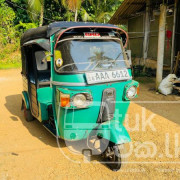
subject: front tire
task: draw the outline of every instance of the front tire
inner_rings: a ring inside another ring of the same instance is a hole
[[[122,153],[124,152],[121,152],[123,148],[123,145],[117,145],[113,143],[110,143],[105,152],[104,153],[104,157],[106,161],[106,165],[113,171],[119,171],[121,169],[123,161],[124,161],[122,157]]]

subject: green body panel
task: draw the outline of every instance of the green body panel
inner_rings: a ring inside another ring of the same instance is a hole
[[[25,91],[22,92],[22,97],[25,104],[27,110],[28,109],[29,111],[30,107],[29,100],[28,93]]]
[[[55,98],[57,95],[57,89],[64,88],[77,90],[77,92],[83,90],[88,90],[92,93],[93,101],[91,107],[84,109],[75,109],[65,108],[59,107],[59,98],[56,99],[55,104],[55,121],[57,122],[57,126],[60,137],[66,139],[73,140],[68,138],[72,137],[68,134],[70,130],[77,131],[77,132],[78,133],[72,132],[76,134],[76,138],[74,138],[74,140],[78,140],[87,137],[91,130],[98,126],[97,122],[100,110],[103,91],[108,88],[115,88],[116,90],[116,102],[114,118],[111,121],[116,120],[122,125],[129,106],[130,101],[124,101],[124,94],[125,86],[133,81],[131,81],[130,79],[130,81],[114,83],[112,84],[105,84],[89,86],[73,87],[70,86],[68,87],[53,86],[53,93]]]
[[[48,106],[52,104],[52,88],[50,87],[47,87],[43,88],[37,89],[37,100],[40,107],[39,107],[41,118],[40,116],[41,121],[47,120],[49,119],[48,114]]]
[[[131,141],[130,137],[127,131],[123,125],[118,121],[117,121],[114,120],[110,121],[100,124],[100,126],[99,126],[97,131],[97,135],[112,142],[116,144],[122,144],[127,143]]]
[[[70,90],[72,89],[62,88],[57,89],[64,94],[70,94],[70,97],[72,97],[76,94],[83,93],[87,93],[91,94],[91,91],[89,90],[76,90],[74,89]]]

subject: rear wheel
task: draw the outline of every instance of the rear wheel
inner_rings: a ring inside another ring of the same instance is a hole
[[[23,107],[24,111],[24,116],[27,122],[30,122],[34,120],[34,117],[32,115],[30,110],[26,108],[25,104],[23,101],[23,105],[24,109]]]

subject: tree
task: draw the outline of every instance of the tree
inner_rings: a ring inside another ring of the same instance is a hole
[[[97,0],[87,0],[83,2],[83,8],[84,6],[87,12],[92,18],[94,21],[98,22],[107,23],[110,19],[117,9],[121,4],[124,1],[122,0],[101,0],[103,1]]]
[[[50,23],[50,21],[44,18],[44,13],[49,19],[49,15],[53,20],[59,21],[63,20],[72,21],[77,21],[78,19],[86,22],[87,21],[92,21],[101,22],[105,23],[109,21],[111,17],[117,9],[122,2],[124,0],[101,0],[103,1],[97,0],[53,0],[55,1],[47,0],[27,0],[29,9],[32,13],[30,14],[32,19],[36,21],[40,17],[40,21],[39,25],[41,26],[45,23],[46,24]],[[15,1],[19,1],[21,0],[17,0]]]
[[[33,20],[37,20],[39,13],[40,15],[40,19],[39,26],[42,26],[43,25],[44,11],[44,0],[28,0],[28,9],[33,13],[30,13],[30,15]]]
[[[81,9],[81,14],[80,12],[82,21],[86,22],[89,21],[94,21],[94,19],[90,16],[91,15],[87,13],[86,9],[82,8]]]
[[[44,3],[44,23],[42,24],[48,24],[52,22],[53,21],[60,21],[67,20],[67,17],[64,17],[67,15],[67,11],[62,5],[60,0],[59,1],[55,0],[54,1],[50,0],[45,0]]]
[[[66,9],[75,13],[75,22],[77,22],[78,14],[78,10],[80,9],[82,2],[81,0],[61,0],[62,4],[65,8],[68,8]]]
[[[0,0],[0,39],[1,45],[6,45],[8,43],[12,43],[13,38],[14,40],[15,33],[13,25],[13,22],[15,18],[15,14],[13,10],[5,4],[4,0]]]
[[[29,15],[26,9],[28,8],[27,1],[28,0],[5,0],[6,4],[11,8],[12,8],[15,13],[14,25],[15,25],[19,24],[20,20],[22,23],[31,23],[31,20]],[[19,8],[20,7],[22,8]]]

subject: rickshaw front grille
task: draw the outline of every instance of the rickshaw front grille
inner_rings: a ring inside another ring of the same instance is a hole
[[[103,92],[101,106],[99,116],[97,122],[97,123],[101,123],[112,120],[114,117],[115,108],[116,94],[116,90],[113,88],[107,88],[109,89],[105,89]]]

